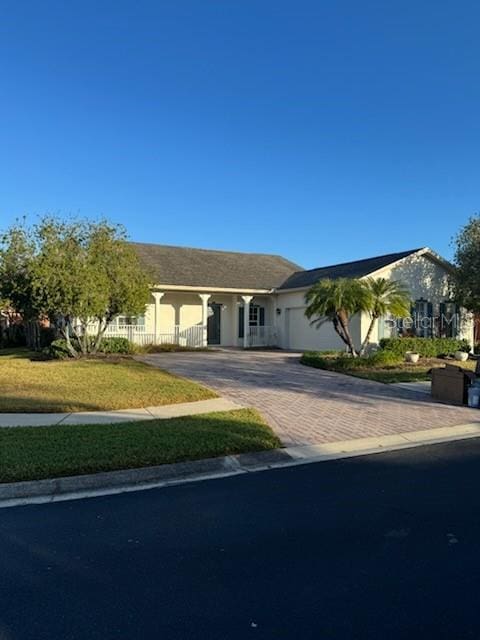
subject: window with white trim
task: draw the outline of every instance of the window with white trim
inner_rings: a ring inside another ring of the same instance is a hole
[[[137,328],[137,330],[144,330],[145,326],[145,316],[141,315],[133,316],[123,315],[117,317],[116,322],[118,326],[122,325],[123,326],[127,325],[128,326],[133,326]]]

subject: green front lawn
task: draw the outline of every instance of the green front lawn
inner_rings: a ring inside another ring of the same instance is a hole
[[[332,354],[309,352],[303,355],[301,360],[302,364],[313,367],[337,372],[356,377],[373,380],[384,383],[413,382],[430,380],[429,371],[435,367],[443,367],[446,363],[460,366],[471,371],[475,370],[476,361],[471,360],[464,362],[459,362],[451,359],[447,360],[439,358],[421,358],[417,364],[402,363],[387,365],[373,365],[366,359],[351,359],[349,367],[349,361]]]
[[[126,357],[112,357],[101,359],[35,361],[35,355],[25,350],[0,350],[0,412],[64,412],[110,410],[154,406],[207,399],[217,397],[214,392],[191,381],[178,377],[154,367]]]
[[[281,446],[278,439],[256,411],[248,409],[169,419],[104,425],[65,425],[45,427],[0,428],[0,483],[56,477],[149,466],[247,452],[267,450]]]

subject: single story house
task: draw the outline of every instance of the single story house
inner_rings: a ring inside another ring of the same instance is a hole
[[[464,337],[473,341],[473,323],[468,322],[468,314],[462,313],[460,322],[456,321],[458,311],[449,298],[448,277],[452,266],[429,248],[417,249],[308,270],[280,256],[208,250],[140,243],[132,243],[142,263],[153,276],[152,297],[144,315],[135,318],[119,317],[108,329],[108,335],[123,335],[138,343],[174,343],[187,346],[261,347],[272,346],[296,350],[341,349],[345,347],[328,321],[316,329],[305,316],[305,292],[320,279],[346,277],[381,277],[402,281],[411,293],[413,322],[394,323],[388,318],[379,319],[370,340],[375,344],[384,336],[406,333],[425,336],[439,335]],[[352,336],[358,345],[365,338],[370,318],[363,312],[351,319]],[[441,324],[434,320],[443,315],[447,321]]]

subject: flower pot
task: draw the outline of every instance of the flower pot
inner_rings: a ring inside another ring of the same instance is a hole
[[[455,359],[455,360],[464,362],[468,360],[469,354],[466,352],[460,351],[456,351],[454,355]]]
[[[419,360],[419,353],[410,352],[406,352],[405,357],[405,361],[408,363],[416,364]]]

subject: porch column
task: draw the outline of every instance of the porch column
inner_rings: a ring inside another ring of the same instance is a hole
[[[157,344],[159,332],[160,316],[160,302],[163,296],[164,296],[164,292],[153,291],[152,294],[154,298],[155,302],[154,321],[154,343]]]
[[[249,318],[250,304],[254,296],[241,296],[244,303],[244,333],[243,344],[244,348],[248,348],[249,328]]]
[[[238,296],[233,294],[232,299],[232,346],[238,347],[239,331],[239,315],[238,308],[239,310],[238,301]]]
[[[207,325],[208,315],[208,301],[212,294],[198,294],[201,300],[202,306],[202,347],[207,347],[208,343]]]

